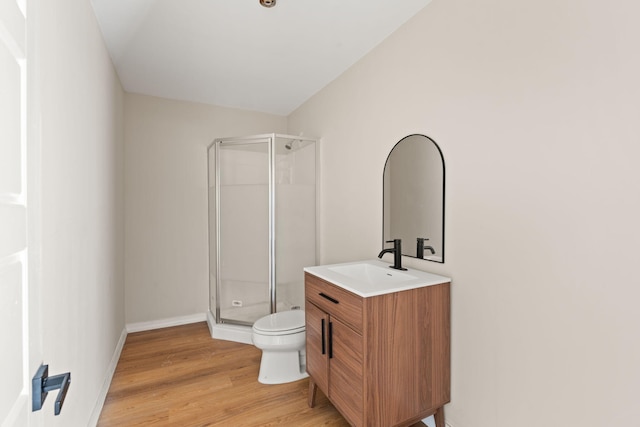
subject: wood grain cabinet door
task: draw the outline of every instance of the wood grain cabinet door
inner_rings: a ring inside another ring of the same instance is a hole
[[[306,326],[306,369],[308,373],[314,380],[318,387],[326,394],[328,394],[328,361],[328,334],[329,316],[313,304],[307,301],[305,306]]]
[[[328,331],[329,341],[329,397],[336,407],[352,425],[362,425],[363,421],[363,340],[362,336],[336,318],[331,317]]]

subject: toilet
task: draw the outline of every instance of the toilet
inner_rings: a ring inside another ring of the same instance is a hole
[[[254,323],[252,330],[252,339],[255,346],[262,350],[262,355],[258,380],[262,384],[281,384],[296,381],[307,377],[306,369],[305,336],[305,310],[291,310],[271,314],[261,318]]]

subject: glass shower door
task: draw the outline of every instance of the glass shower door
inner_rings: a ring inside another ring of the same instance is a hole
[[[316,141],[280,135],[276,135],[274,143],[274,188],[275,196],[274,211],[275,233],[275,311],[283,311],[298,308],[304,308],[304,267],[316,265]]]
[[[216,228],[218,245],[216,312],[216,318],[222,322],[251,325],[258,319],[270,313],[270,214],[270,147],[269,138],[246,141],[218,141],[216,145],[216,159],[217,167],[216,192],[218,211]]]

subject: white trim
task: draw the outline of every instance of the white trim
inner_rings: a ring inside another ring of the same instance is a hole
[[[90,418],[87,425],[90,426],[96,426],[102,411],[116,368],[127,337],[127,329],[123,329],[105,376],[102,387],[99,394]]]
[[[23,393],[20,394],[9,411],[6,417],[2,422],[2,427],[9,427],[18,425],[18,422],[22,422],[24,418],[24,414],[27,413],[27,406],[30,402],[30,397],[28,391],[25,394],[23,389]]]
[[[20,193],[0,193],[0,203],[10,205],[25,206],[24,199],[23,195]]]
[[[206,314],[207,320],[207,324],[211,334],[212,334],[213,328],[216,324],[215,319],[210,309]]]
[[[130,323],[126,325],[126,330],[128,333],[144,331],[169,327],[183,325],[205,321],[207,320],[206,313],[198,313],[196,314],[190,315],[144,322]]]
[[[16,264],[25,264],[26,260],[27,249],[23,249],[18,252],[13,253],[3,257],[0,257],[0,271],[6,269],[15,265]]]

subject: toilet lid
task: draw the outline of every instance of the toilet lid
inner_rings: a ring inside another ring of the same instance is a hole
[[[258,332],[268,334],[280,333],[289,334],[304,331],[305,327],[305,314],[304,310],[290,310],[271,314],[263,317],[254,323],[253,329]]]

